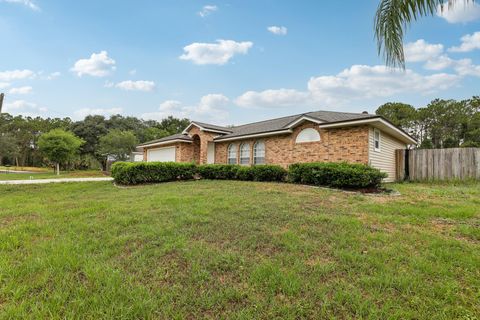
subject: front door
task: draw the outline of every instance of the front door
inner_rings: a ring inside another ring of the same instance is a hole
[[[207,164],[214,164],[215,162],[215,146],[213,142],[208,142],[207,147]]]

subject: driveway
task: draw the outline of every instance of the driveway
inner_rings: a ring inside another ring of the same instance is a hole
[[[102,181],[113,181],[113,178],[109,177],[100,177],[96,178],[68,178],[48,179],[26,180],[14,180],[0,181],[0,185],[3,184],[3,185],[10,184],[41,184],[52,183],[73,182],[81,182]]]

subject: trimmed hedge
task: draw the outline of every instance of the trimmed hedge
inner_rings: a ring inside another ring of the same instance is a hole
[[[276,165],[264,165],[246,166],[222,164],[210,164],[206,165],[202,165],[198,166],[198,172],[201,177],[205,179],[235,180],[254,181],[273,181],[280,182],[284,181],[287,175],[287,171],[281,167]]]
[[[354,189],[371,188],[377,188],[380,186],[382,179],[387,177],[387,174],[381,172],[377,169],[367,165],[361,164],[352,164],[344,162],[338,163],[326,162],[320,163],[300,163],[294,164],[289,167],[288,177],[290,182],[320,186],[325,186],[339,188],[350,188]]]
[[[159,162],[117,162],[112,165],[111,174],[115,181],[120,184],[128,185],[146,183],[154,183],[181,180],[188,180],[193,179],[197,172],[197,168],[195,164],[191,163]]]
[[[199,176],[204,179],[223,180],[264,181],[283,182],[287,177],[287,171],[278,165],[263,165],[249,166],[214,164],[202,165],[198,166],[192,163],[158,162],[118,162],[113,164],[111,174],[117,183],[128,185],[146,183],[154,183],[181,180],[189,180]],[[387,175],[374,168],[363,164],[333,163],[298,163],[290,166],[288,172],[288,182],[330,187],[358,189],[367,188],[378,188],[383,180]]]
[[[232,180],[236,179],[238,170],[242,167],[238,165],[216,164],[207,164],[205,165],[200,165],[196,168],[198,168],[198,172],[201,177],[205,179],[217,180]]]

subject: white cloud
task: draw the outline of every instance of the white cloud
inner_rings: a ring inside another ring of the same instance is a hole
[[[462,60],[457,60],[456,59],[454,68],[459,75],[466,76],[473,76],[480,77],[480,67],[479,65],[475,65],[473,64],[471,59],[460,59]]]
[[[129,71],[129,74],[132,75],[136,75],[137,71],[136,69],[133,69]]]
[[[472,51],[476,49],[480,49],[480,31],[479,31],[470,35],[466,35],[461,38],[461,42],[462,42],[460,46],[456,47],[449,48],[448,50],[452,52],[467,52]]]
[[[18,87],[12,88],[9,90],[9,94],[14,94],[21,95],[28,94],[32,93],[32,87],[30,86],[24,86],[22,87]]]
[[[304,105],[309,98],[309,92],[303,92],[292,89],[271,89],[263,91],[259,92],[253,91],[248,91],[243,94],[235,99],[235,103],[239,106],[244,107],[255,107],[259,106],[268,107],[285,107],[299,105]]]
[[[10,86],[10,83],[2,82],[0,82],[0,89],[4,89]]]
[[[438,16],[444,18],[447,22],[452,23],[463,23],[470,22],[475,20],[480,19],[480,5],[475,1],[457,1],[452,5],[449,6],[446,2],[443,6],[443,11],[441,5],[438,6],[437,13]]]
[[[35,11],[39,11],[41,9],[35,3],[34,1],[28,0],[0,0],[0,2],[12,3],[21,4]]]
[[[287,29],[286,27],[282,26],[270,26],[266,29],[270,32],[276,35],[286,35],[288,30]]]
[[[183,60],[189,60],[196,64],[201,65],[211,64],[222,65],[226,63],[236,54],[247,54],[248,50],[253,46],[253,42],[238,42],[231,40],[224,40],[220,39],[215,43],[193,43],[184,47],[184,54],[178,57]]]
[[[52,80],[57,78],[61,76],[61,73],[57,71],[57,72],[50,73],[49,75],[44,78],[47,80]]]
[[[20,114],[28,116],[33,116],[45,113],[48,109],[44,107],[39,107],[36,103],[28,102],[24,100],[16,100],[14,101],[9,103],[5,103],[3,112],[6,112],[14,114]]]
[[[76,119],[84,119],[86,116],[91,115],[98,115],[109,116],[122,113],[123,109],[121,108],[105,108],[107,109],[101,108],[84,108],[78,110],[74,112],[74,115]]]
[[[206,5],[204,6],[203,6],[202,10],[196,13],[201,17],[204,18],[214,12],[218,10],[218,7],[215,5]]]
[[[25,79],[30,78],[32,78],[36,75],[33,71],[26,69],[22,70],[13,70],[0,72],[0,81],[9,81]]]
[[[321,107],[345,104],[352,101],[391,97],[397,94],[408,93],[428,94],[439,90],[443,90],[456,85],[461,76],[451,74],[441,73],[425,76],[408,69],[404,71],[392,69],[381,65],[376,66],[354,65],[336,75],[313,77],[307,83],[308,90],[304,91],[289,89],[267,90],[259,92],[249,91],[238,97],[235,101],[237,105],[244,107],[295,107],[308,105]]]
[[[452,66],[452,65],[456,62],[446,55],[442,55],[427,61],[424,66],[425,69],[432,70],[436,70],[436,71],[445,69]]]
[[[186,117],[192,119],[216,122],[216,123],[224,121],[228,115],[226,108],[229,102],[228,98],[221,94],[209,94],[202,97],[197,105],[185,105],[179,101],[175,100],[167,100],[161,104],[157,112],[147,113],[142,114],[141,117],[145,119],[152,119],[161,120],[171,115],[182,118]]]
[[[115,87],[119,88],[123,90],[132,91],[142,91],[149,92],[155,89],[155,83],[152,81],[147,81],[141,80],[137,81],[127,80],[116,84]],[[110,83],[107,83],[106,86],[110,86]]]
[[[405,60],[408,62],[417,62],[430,60],[437,57],[443,53],[444,48],[442,44],[428,44],[425,40],[421,39],[415,42],[409,43],[404,46]]]
[[[70,70],[74,72],[80,77],[83,75],[88,75],[96,77],[103,77],[109,75],[112,71],[116,69],[115,64],[115,60],[111,59],[108,55],[107,51],[102,51],[98,53],[94,53],[87,59],[79,59]]]

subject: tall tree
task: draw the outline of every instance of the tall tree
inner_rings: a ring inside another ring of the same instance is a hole
[[[435,14],[440,6],[441,10],[448,10],[458,2],[462,2],[466,3],[475,1],[473,0],[447,0],[447,4],[444,6],[444,0],[381,0],[376,12],[374,23],[375,32],[375,36],[377,40],[377,47],[379,54],[383,53],[385,61],[388,66],[399,67],[405,68],[405,58],[403,48],[403,44],[404,32],[412,22],[422,17]]]
[[[122,131],[118,129],[111,129],[108,134],[100,138],[99,151],[103,156],[107,157],[109,156],[118,161],[123,161],[128,160],[131,153],[135,148],[138,143],[138,141],[135,135],[132,131]]]
[[[376,114],[384,117],[390,121],[394,124],[400,127],[406,131],[412,134],[413,127],[416,117],[416,109],[412,106],[408,104],[401,103],[395,102],[391,102],[381,105],[375,112]]]
[[[80,146],[85,142],[70,132],[67,132],[61,129],[55,129],[41,135],[38,142],[39,148],[42,153],[52,162],[56,164],[56,172],[58,176],[60,173],[60,164],[63,164],[72,159],[78,153]]]

